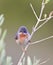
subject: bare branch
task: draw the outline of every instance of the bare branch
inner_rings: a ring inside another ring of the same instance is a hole
[[[44,0],[42,2],[41,12],[40,13],[39,19],[41,19],[42,14],[45,6],[44,1]]]
[[[23,52],[19,60],[17,65],[21,65],[20,64],[25,54],[25,52]],[[25,51],[26,51],[30,43],[25,47]]]
[[[48,19],[49,18],[53,18],[53,16],[52,16],[45,18],[40,20],[40,21],[44,21]]]
[[[40,20],[40,21],[44,21],[49,18],[45,18]]]
[[[49,61],[51,59],[48,59],[44,61],[40,63],[38,64],[41,65]]]
[[[43,23],[38,27],[37,28],[35,31],[35,32],[45,24],[53,17],[48,17],[44,23]]]
[[[44,0],[42,1],[42,5],[40,15],[36,24],[32,32],[31,37],[32,37],[39,23],[41,19],[42,14],[45,6],[44,1]]]
[[[36,41],[32,43],[30,43],[30,45],[35,44],[42,42],[51,38],[53,38],[53,36],[49,36],[49,37]]]
[[[49,17],[45,19],[41,19],[45,5],[44,0],[42,1],[42,5],[40,14],[39,19],[31,3],[30,4],[31,9],[32,7],[33,12],[37,19],[37,22],[32,31],[30,39],[31,39],[34,33],[45,24],[49,21],[47,20],[50,20],[53,16],[49,16]],[[28,45],[26,45],[25,49],[26,51],[29,46],[30,45],[44,41],[48,39],[53,38],[53,36],[50,36],[50,37],[40,40],[37,41],[32,43],[28,43]],[[19,61],[18,61],[17,65],[21,65],[20,64],[25,54],[25,52],[23,52],[21,56]],[[40,21],[46,21],[43,23],[38,27],[37,27]],[[46,63],[44,62],[40,64]]]
[[[34,14],[38,21],[38,17],[31,3],[30,2],[30,7],[31,7]]]
[[[29,46],[30,45],[35,44],[41,42],[42,42],[51,38],[53,38],[53,36],[52,36],[45,38],[41,40],[35,41],[37,42],[29,43],[25,48],[26,51]],[[22,60],[25,54],[25,52],[23,52],[17,65],[20,65],[20,63]],[[46,63],[46,61],[45,61],[40,64]]]
[[[45,7],[44,0],[42,1],[42,5],[40,15],[38,20],[34,28],[35,28],[35,30],[38,25],[41,19],[44,8]]]

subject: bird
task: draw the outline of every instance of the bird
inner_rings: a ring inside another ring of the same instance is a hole
[[[30,34],[27,28],[25,27],[27,26],[20,26],[16,34],[15,39],[17,44],[21,44],[20,45],[22,49],[22,51],[25,51],[24,48],[30,41]]]

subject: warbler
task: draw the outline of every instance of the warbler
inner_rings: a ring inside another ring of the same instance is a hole
[[[18,30],[15,37],[16,43],[20,44],[22,49],[23,50],[24,50],[24,46],[26,46],[30,41],[30,34],[28,30],[25,26],[21,26]]]

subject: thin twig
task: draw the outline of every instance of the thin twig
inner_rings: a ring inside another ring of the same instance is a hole
[[[23,52],[19,60],[17,65],[21,65],[20,64],[25,54],[25,52]],[[29,45],[29,44],[25,47],[25,51],[26,51]]]
[[[32,37],[34,32],[35,32],[48,22],[52,17],[53,19],[53,16],[49,16],[51,17],[46,18],[44,22],[39,26],[35,29],[34,30],[33,32],[32,30],[32,35],[31,35]],[[39,20],[42,21],[42,20],[43,19]]]
[[[35,30],[38,25],[41,19],[44,8],[45,7],[44,0],[42,1],[42,5],[40,15],[38,20],[34,28],[35,28]]]
[[[35,32],[39,29],[51,19],[51,17],[48,17],[45,22],[40,25],[40,26],[35,29]]]
[[[44,21],[48,19],[49,18],[53,18],[53,16],[49,16],[49,17],[42,19],[39,21]]]
[[[30,7],[31,7],[34,14],[38,21],[38,17],[31,3],[30,2]]]
[[[44,8],[45,7],[44,0],[42,2],[41,12],[40,13],[39,19],[41,19]]]
[[[30,43],[30,45],[35,44],[42,42],[51,38],[53,38],[53,36],[49,36],[49,37],[36,41],[32,43]]]
[[[49,18],[45,18],[40,20],[40,21],[44,21]]]
[[[49,61],[51,59],[48,59],[44,61],[40,63],[38,64],[41,65]]]
[[[42,14],[45,6],[44,1],[44,0],[42,1],[42,5],[40,15],[36,24],[32,31],[31,36],[31,38],[36,30],[36,26],[37,27],[41,19]]]

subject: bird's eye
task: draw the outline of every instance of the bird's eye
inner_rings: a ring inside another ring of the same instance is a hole
[[[20,32],[23,32],[21,29]]]

